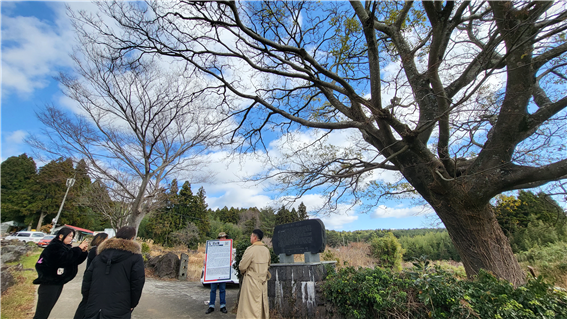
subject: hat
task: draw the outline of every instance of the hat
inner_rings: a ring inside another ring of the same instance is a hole
[[[227,234],[225,232],[221,232],[218,234],[218,238],[227,237]]]

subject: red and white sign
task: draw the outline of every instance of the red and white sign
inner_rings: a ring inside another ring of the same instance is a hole
[[[211,240],[207,241],[206,246],[205,267],[203,280],[205,283],[224,282],[232,281],[231,274],[232,276],[232,249],[233,243],[232,239],[228,239],[224,240]]]

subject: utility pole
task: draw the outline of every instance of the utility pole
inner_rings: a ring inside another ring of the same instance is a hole
[[[55,228],[60,215],[67,195],[70,188],[74,185],[75,181],[75,178],[68,178],[66,181],[66,183],[67,189],[65,194],[58,212],[56,216],[53,221],[53,225],[52,227],[51,234],[52,234],[56,233],[54,231]]]

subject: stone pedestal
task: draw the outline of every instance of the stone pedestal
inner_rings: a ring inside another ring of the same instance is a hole
[[[286,263],[272,264],[270,267],[270,272],[272,276],[268,283],[268,296],[270,305],[270,309],[274,309],[285,318],[328,318],[326,311],[324,298],[321,289],[321,284],[327,275],[326,265],[335,266],[336,261],[328,261],[324,262],[302,263]]]

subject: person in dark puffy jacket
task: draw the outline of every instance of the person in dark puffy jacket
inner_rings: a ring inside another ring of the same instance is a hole
[[[75,277],[78,271],[78,265],[84,261],[87,257],[87,242],[83,242],[77,247],[72,247],[71,244],[75,234],[74,230],[65,226],[57,232],[56,237],[52,239],[50,243],[41,254],[35,266],[39,277],[32,282],[39,285],[38,292],[38,300],[34,319],[47,319],[49,315],[56,303],[62,291],[64,285]]]
[[[108,239],[98,246],[97,255],[87,269],[83,278],[82,293],[87,302],[84,319],[130,319],[132,311],[139,303],[145,281],[144,264],[141,252],[141,246],[133,240],[137,231],[132,227],[126,226],[117,230],[116,237]]]
[[[101,232],[96,235],[93,239],[91,243],[91,247],[88,253],[87,261],[86,266],[85,273],[89,266],[92,261],[93,261],[97,254],[97,249],[100,244],[108,238],[108,234]],[[74,319],[83,319],[84,317],[85,310],[87,303],[87,299],[84,295],[75,313]]]

